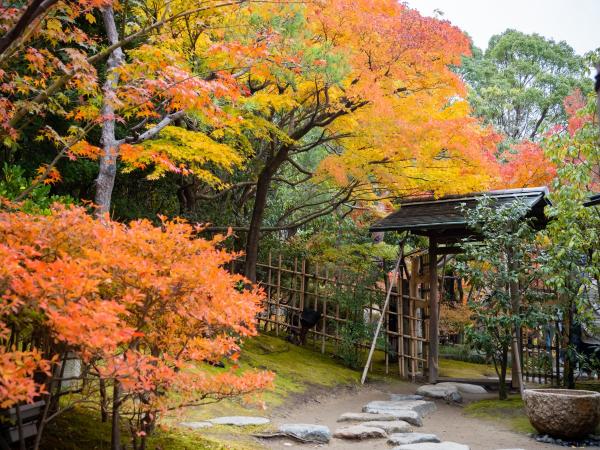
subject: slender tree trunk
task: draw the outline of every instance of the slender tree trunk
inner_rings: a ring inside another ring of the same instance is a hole
[[[520,336],[520,327],[515,324],[512,333],[512,372],[511,383],[513,388],[518,388],[522,398],[524,389],[522,377],[521,364],[521,349],[519,348]],[[519,316],[521,303],[519,284],[516,280],[509,281],[509,290],[511,302],[512,314],[514,316]],[[518,273],[518,262],[515,261],[513,252],[509,251],[507,255],[507,261],[509,272]]]
[[[501,363],[499,378],[499,400],[503,400],[507,399],[508,395],[507,391],[506,378],[508,362],[508,346],[503,347]]]
[[[115,129],[116,124],[114,107],[112,102],[119,80],[117,68],[123,63],[124,57],[122,50],[119,46],[111,54],[107,62],[107,71],[106,80],[103,86],[103,94],[102,117],[103,122],[101,139],[102,147],[102,152],[99,163],[99,172],[96,182],[96,189],[95,202],[97,209],[95,213],[99,216],[109,212],[116,173],[116,165],[120,142],[116,140]],[[111,45],[117,43],[119,39],[112,6],[101,9],[108,40]]]
[[[563,348],[565,352],[564,359],[563,382],[565,387],[569,389],[574,389],[575,387],[574,373],[575,365],[575,361],[574,352],[572,348],[573,338],[573,303],[572,299],[569,299],[566,309],[566,313],[564,319],[564,329]]]
[[[100,378],[99,381],[100,400],[101,416],[101,422],[104,423],[108,422],[108,410],[107,412],[108,402],[106,388],[106,381],[104,378]]]
[[[120,417],[121,386],[119,381],[115,379],[113,389],[113,396],[112,415],[111,428],[112,426],[111,435],[111,450],[121,450],[121,440]]]
[[[286,159],[290,150],[287,146],[277,152],[273,157],[268,159],[263,169],[260,174],[257,182],[253,210],[247,237],[245,252],[245,258],[244,275],[253,282],[256,282],[256,267],[258,259],[259,244],[260,238],[260,231],[266,207],[268,193],[272,179],[276,172]]]

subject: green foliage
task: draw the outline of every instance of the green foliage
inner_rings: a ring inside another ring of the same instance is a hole
[[[536,34],[529,35],[510,29],[501,34],[493,36],[486,51],[474,49],[472,57],[464,58],[463,65],[459,70],[471,88],[469,100],[476,115],[481,117],[501,131],[508,137],[515,140],[527,139],[536,140],[544,130],[557,123],[565,123],[566,115],[562,102],[576,87],[585,92],[591,92],[591,83],[588,66],[583,57],[577,55],[567,43],[550,40]]]
[[[56,202],[67,204],[73,204],[75,200],[68,196],[57,196],[50,193],[51,187],[48,185],[40,184],[35,187],[22,205],[23,210],[30,213],[43,214],[49,214],[51,205]],[[0,198],[4,198],[10,200],[15,200],[21,192],[28,188],[33,181],[25,177],[25,170],[19,166],[4,163],[2,170],[2,175],[0,178]]]
[[[464,251],[457,265],[458,271],[467,278],[475,291],[479,293],[468,303],[473,315],[474,324],[466,327],[468,341],[475,349],[483,352],[493,361],[501,383],[500,397],[505,397],[504,383],[508,361],[508,353],[513,337],[513,331],[526,327],[535,327],[545,322],[547,317],[540,305],[542,299],[537,291],[531,288],[539,277],[539,263],[541,259],[541,250],[535,239],[535,231],[525,217],[528,211],[527,204],[519,201],[505,205],[498,205],[490,198],[484,197],[475,209],[465,211],[469,225],[481,238],[480,242],[465,241],[461,245]]]

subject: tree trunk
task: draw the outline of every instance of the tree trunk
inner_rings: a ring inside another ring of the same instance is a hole
[[[266,207],[268,193],[271,181],[276,172],[286,159],[290,150],[287,146],[277,152],[273,157],[268,159],[258,178],[252,215],[246,241],[244,274],[251,282],[256,282],[256,267],[258,260],[258,256],[260,236],[260,231]]]
[[[114,107],[112,102],[119,80],[117,69],[123,63],[124,57],[122,50],[119,46],[111,54],[107,62],[107,70],[106,79],[103,87],[102,124],[102,132],[101,136],[102,150],[99,163],[99,172],[96,182],[96,192],[95,197],[96,215],[101,216],[109,212],[116,173],[116,166],[120,142],[116,140],[115,128],[116,124]],[[114,17],[114,11],[111,5],[102,9],[102,15],[109,43],[113,45],[119,41],[118,33]]]
[[[108,402],[106,388],[106,382],[104,378],[100,378],[99,381],[100,400],[101,418],[101,422],[104,423],[108,422]]]
[[[121,440],[120,417],[120,408],[121,386],[119,381],[115,378],[113,389],[112,421],[111,422],[111,450],[121,450]]]
[[[507,399],[508,395],[507,391],[506,378],[508,362],[508,346],[503,347],[501,363],[499,378],[499,400],[503,400]]]
[[[522,377],[521,364],[521,349],[519,348],[520,338],[520,327],[515,324],[512,332],[512,372],[511,383],[513,388],[518,388],[522,398],[524,389]],[[514,280],[509,282],[509,290],[511,302],[512,316],[518,316],[520,312],[521,300],[519,285],[518,281]],[[514,258],[513,252],[509,251],[507,255],[507,261],[509,272],[518,273],[518,263]]]
[[[573,303],[572,299],[569,299],[566,309],[566,313],[564,319],[564,329],[563,348],[565,352],[564,357],[563,383],[566,388],[571,389],[575,389],[574,371],[576,362],[574,352],[572,348],[573,338]]]

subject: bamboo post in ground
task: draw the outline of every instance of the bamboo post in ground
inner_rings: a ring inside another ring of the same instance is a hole
[[[375,349],[378,336],[381,330],[382,324],[385,317],[385,313],[388,307],[389,302],[393,283],[390,283],[385,300],[383,308],[381,312],[381,316],[378,322],[375,333],[373,338],[368,356],[367,361],[364,367],[361,379],[361,384],[364,384],[371,362]],[[400,263],[403,256],[401,251],[396,264],[393,274],[393,279],[397,276]]]
[[[439,320],[438,285],[437,254],[437,243],[434,237],[430,237],[429,244],[429,341],[428,364],[428,381],[432,384],[437,382],[438,372],[438,348]]]

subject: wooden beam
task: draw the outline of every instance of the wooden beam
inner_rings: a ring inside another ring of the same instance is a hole
[[[428,374],[429,383],[436,383],[438,375],[438,355],[439,325],[438,321],[439,317],[438,284],[437,255],[437,240],[432,236],[429,241],[429,330]]]

